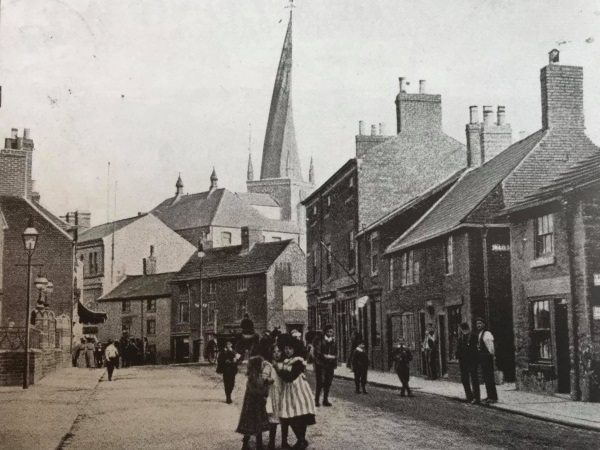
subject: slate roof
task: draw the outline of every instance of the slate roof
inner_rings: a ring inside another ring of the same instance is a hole
[[[128,276],[118,285],[111,291],[98,299],[98,301],[125,300],[160,298],[171,297],[170,282],[177,273],[174,272],[145,275]]]
[[[172,281],[181,281],[197,279],[202,275],[202,279],[206,279],[258,274],[267,272],[281,254],[290,244],[291,240],[267,242],[256,243],[249,251],[242,252],[242,246],[231,246],[214,248],[206,250],[206,255],[202,259],[202,269],[200,269],[200,259],[195,253],[175,276]]]
[[[291,233],[299,233],[299,226],[292,222],[272,220],[267,218],[235,194],[223,188],[212,191],[184,195],[174,203],[175,197],[165,200],[150,212],[155,215],[172,229],[176,231],[209,226],[218,226],[238,228],[248,226],[253,229]]]
[[[78,242],[81,243],[89,242],[101,239],[112,234],[112,233],[121,229],[136,221],[145,216],[145,214],[119,220],[99,225],[91,228],[80,234],[79,237]]]
[[[55,215],[44,207],[38,202],[32,202],[35,206],[37,208],[49,219],[57,226],[61,228],[66,231],[69,231],[75,228]]]
[[[540,142],[545,136],[547,131],[541,130],[512,145],[492,159],[475,169],[468,170],[444,196],[411,228],[387,248],[386,253],[390,253],[416,245],[449,232],[466,221],[469,215],[521,162]]]
[[[259,206],[277,207],[281,206],[268,194],[264,193],[249,193],[251,192],[242,193],[238,192],[234,194],[247,203],[252,205]]]
[[[524,201],[504,211],[513,212],[526,209],[555,200],[559,196],[570,191],[586,187],[593,184],[600,182],[600,154],[594,154],[580,161],[572,167],[566,170],[551,182],[534,193],[526,197]]]

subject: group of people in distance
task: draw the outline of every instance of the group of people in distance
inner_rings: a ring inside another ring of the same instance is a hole
[[[278,425],[281,429],[281,449],[304,449],[308,447],[306,436],[307,427],[315,424],[316,407],[320,406],[321,392],[323,396],[323,406],[331,406],[329,399],[329,391],[337,361],[337,348],[334,341],[332,326],[325,326],[321,332],[307,331],[307,345],[303,342],[302,333],[296,330],[281,334],[277,328],[271,332],[266,330],[260,338],[250,334],[249,322],[242,323],[242,336],[234,345],[232,341],[227,341],[224,348],[219,354],[217,365],[217,373],[222,374],[227,404],[232,403],[231,397],[239,364],[248,352],[246,389],[236,432],[243,435],[243,449],[249,449],[250,437],[256,436],[256,449],[263,449],[263,432],[269,431],[268,450],[274,449]],[[317,379],[316,392],[314,396],[311,388],[306,379],[307,358],[314,362]],[[296,443],[292,448],[288,441],[290,427],[296,437]]]

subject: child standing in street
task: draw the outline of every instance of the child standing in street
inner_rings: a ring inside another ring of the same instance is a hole
[[[277,367],[282,368],[282,353],[276,343],[270,350],[270,361],[265,361],[263,365],[263,377],[265,377],[269,385],[269,394],[267,400],[267,412],[269,419],[269,439],[268,450],[274,450],[277,427],[280,423],[281,401],[283,383],[276,370]],[[281,424],[281,438],[282,442],[281,449],[290,449],[291,447],[287,441],[289,429],[289,425],[285,424]]]
[[[248,359],[247,372],[247,382],[245,395],[238,425],[236,432],[244,435],[242,450],[250,450],[249,444],[250,436],[256,435],[256,450],[264,450],[262,439],[262,432],[269,430],[269,422],[266,409],[266,398],[268,395],[268,387],[262,375],[263,358],[259,356],[255,356]]]
[[[369,360],[365,347],[364,341],[358,341],[358,345],[353,351],[351,366],[353,370],[357,395],[361,393],[361,387],[363,394],[367,394],[366,388]]]
[[[394,352],[394,362],[395,370],[402,384],[400,397],[404,397],[406,394],[409,397],[413,397],[412,393],[409,386],[410,370],[410,362],[412,359],[412,354],[408,348],[404,344],[404,339],[400,338]]]

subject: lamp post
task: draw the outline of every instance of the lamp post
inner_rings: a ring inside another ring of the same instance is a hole
[[[32,219],[30,217],[27,227],[22,235],[25,250],[28,256],[27,271],[27,302],[25,322],[26,324],[26,330],[24,356],[23,390],[28,388],[29,380],[30,363],[29,358],[30,334],[30,319],[31,297],[31,266],[32,256],[34,252],[39,234],[34,227]]]
[[[199,361],[200,363],[204,362],[204,350],[203,346],[204,342],[203,327],[203,311],[204,307],[203,300],[203,284],[202,279],[203,259],[206,255],[204,250],[203,241],[201,240],[198,245],[199,271],[199,292],[200,314],[200,326],[199,349]]]

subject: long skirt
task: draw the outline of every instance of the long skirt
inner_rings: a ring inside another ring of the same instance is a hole
[[[304,374],[300,374],[292,383],[284,382],[281,399],[281,408],[280,417],[281,423],[286,424],[302,423],[306,425],[312,425],[316,423],[315,418],[316,411],[313,394]]]
[[[269,422],[266,409],[266,398],[261,395],[253,395],[247,389],[244,398],[238,426],[235,432],[245,435],[255,435],[269,430]]]

